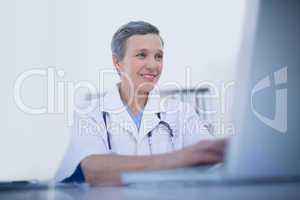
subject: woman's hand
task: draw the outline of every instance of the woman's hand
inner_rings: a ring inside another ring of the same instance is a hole
[[[213,140],[209,139],[211,140],[203,140],[191,146],[187,147],[182,150],[182,153],[185,167],[186,166],[198,165],[205,164],[213,164],[218,163],[223,161],[224,157],[224,150],[227,142],[226,139],[217,139]]]

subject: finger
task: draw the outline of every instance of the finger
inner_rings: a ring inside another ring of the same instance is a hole
[[[210,156],[214,156],[218,159],[219,158],[223,159],[224,154],[224,150],[225,144],[226,143],[224,139],[220,139],[216,140],[204,140],[191,147],[191,148],[195,154],[197,159],[196,160],[200,158],[202,155],[202,157],[205,156],[205,157]]]
[[[200,157],[199,162],[199,164],[213,164],[221,162],[223,162],[223,155],[217,154],[211,154],[207,153],[205,154],[204,154]]]
[[[216,148],[224,149],[227,143],[227,139],[214,139],[216,140],[212,140],[212,141]]]
[[[205,145],[206,145],[204,149],[205,149],[205,151],[209,153],[209,152],[219,154],[223,154],[224,152],[224,151],[226,144],[226,140],[223,139],[219,140],[220,139],[216,140],[206,141]]]

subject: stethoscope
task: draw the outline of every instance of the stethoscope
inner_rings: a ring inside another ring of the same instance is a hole
[[[168,130],[170,138],[171,145],[173,150],[175,149],[174,140],[174,136],[173,131],[169,124],[161,119],[160,113],[157,113],[157,116],[159,119],[160,120],[157,126],[162,125],[164,125]],[[108,113],[106,112],[102,112],[103,120],[105,125],[107,138],[108,148],[111,153],[112,151],[111,139],[110,137],[111,135],[108,130],[107,125],[107,117]],[[147,135],[148,139],[149,149],[151,156],[153,152],[152,147],[152,131],[149,131]]]

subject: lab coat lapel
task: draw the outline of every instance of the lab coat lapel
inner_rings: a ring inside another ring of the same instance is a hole
[[[117,84],[114,88],[106,93],[103,98],[103,102],[100,102],[101,107],[102,111],[107,112],[109,115],[108,125],[108,129],[111,134],[119,134],[124,132],[120,129],[122,129],[129,132],[136,138],[138,133],[137,129],[133,121],[129,115],[124,104],[123,103],[120,97],[120,96]]]
[[[144,113],[143,116],[141,125],[139,131],[139,135],[138,140],[140,141],[144,139],[144,137],[146,137],[148,133],[154,129],[158,126],[160,120],[158,118],[156,113]],[[153,132],[152,133],[153,135]]]
[[[160,121],[160,120],[157,115],[160,113],[164,112],[164,110],[161,104],[161,99],[159,94],[154,91],[149,94],[147,102],[144,109],[143,114],[141,125],[139,131],[139,141],[143,140],[143,138],[147,136],[148,133],[157,127]]]

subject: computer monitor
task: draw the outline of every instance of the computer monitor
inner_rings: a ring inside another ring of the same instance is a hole
[[[295,0],[282,1],[278,0],[258,0],[248,2],[243,42],[241,48],[239,59],[237,66],[237,75],[235,101],[234,105],[235,111],[234,115],[237,134],[230,143],[226,159],[226,167],[227,171],[230,176],[244,177],[264,177],[300,175],[300,139],[299,126],[300,106],[299,102],[300,94],[299,90],[300,82],[300,2]]]

